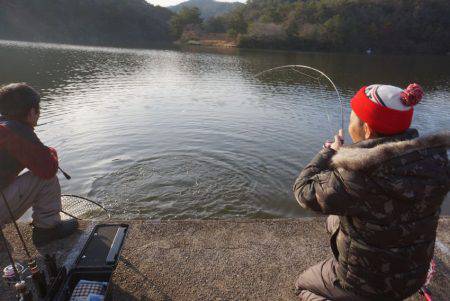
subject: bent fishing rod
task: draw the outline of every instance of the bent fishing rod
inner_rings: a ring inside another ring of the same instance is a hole
[[[307,77],[311,78],[315,80],[319,80],[319,77],[315,77],[311,75],[301,72],[295,68],[299,68],[314,71],[318,73],[330,82],[333,88],[337,95],[340,105],[340,119],[341,129],[344,130],[344,106],[339,92],[336,85],[330,77],[322,71],[313,67],[305,65],[283,65],[285,66],[281,66],[268,69],[261,72],[255,75],[256,79],[257,78],[262,75],[269,73],[269,72],[281,70],[285,69],[289,69],[295,72],[303,75]],[[320,86],[320,81],[319,84]]]

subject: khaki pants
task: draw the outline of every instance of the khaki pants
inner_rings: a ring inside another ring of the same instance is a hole
[[[59,182],[56,176],[49,180],[42,179],[34,175],[30,172],[27,172],[16,178],[14,182],[6,188],[2,190],[3,195],[0,194],[0,226],[11,222],[10,215],[4,203],[3,194],[6,199],[13,214],[15,220],[22,216],[30,207],[34,208],[32,216],[34,225],[43,228],[50,228],[54,226],[61,220],[60,216],[61,206],[61,190]]]
[[[330,258],[315,265],[304,272],[297,280],[295,284],[296,290],[300,300],[307,301],[320,301],[337,300],[360,301],[364,301],[365,299],[341,288],[335,270],[337,262],[334,258]],[[331,234],[335,232],[339,226],[339,218],[336,216],[329,216],[327,220],[327,226],[326,224],[327,231]]]

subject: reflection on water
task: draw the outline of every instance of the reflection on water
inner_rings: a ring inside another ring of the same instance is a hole
[[[0,46],[0,83],[27,81],[43,92],[43,111],[38,132],[45,142],[58,148],[62,167],[71,173],[73,179],[69,182],[61,178],[64,192],[86,195],[102,201],[118,218],[218,218],[241,217],[293,217],[305,214],[292,197],[291,186],[300,169],[308,162],[339,124],[339,104],[330,88],[311,81],[277,73],[265,78],[255,79],[255,73],[276,66],[290,64],[302,64],[316,67],[324,71],[334,79],[348,107],[348,100],[360,86],[370,83],[386,83],[404,86],[411,82],[421,83],[427,92],[425,102],[417,108],[414,124],[422,133],[450,128],[450,96],[449,83],[450,57],[424,56],[367,56],[332,54],[226,50],[215,51],[196,48],[184,50],[140,50],[44,45],[3,42]]]

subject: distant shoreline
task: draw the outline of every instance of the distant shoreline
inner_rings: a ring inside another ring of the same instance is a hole
[[[238,45],[222,40],[199,40],[201,41],[194,40],[186,42],[174,41],[176,42],[149,44],[144,46],[136,47],[136,46],[100,44],[83,44],[50,42],[46,41],[32,41],[0,39],[0,45],[14,44],[14,45],[26,47],[33,47],[37,46],[47,48],[76,49],[82,48],[94,50],[97,49],[105,49],[113,51],[122,49],[123,50],[150,50],[154,49],[165,50],[171,50],[188,47],[192,47],[208,49],[236,50],[255,51],[279,52],[308,53],[336,54],[337,53],[355,55],[361,55],[366,56],[367,54],[359,52],[326,51],[320,50],[305,50],[289,48],[253,48],[239,47]],[[450,54],[421,54],[381,53],[373,53],[372,56],[382,55],[387,56],[400,56],[443,57],[448,57]]]
[[[234,42],[230,42],[223,40],[210,40],[202,39],[200,40],[190,40],[186,42],[174,42],[175,46],[176,45],[186,46],[184,45],[192,46],[214,47],[216,48],[238,48],[236,43]]]
[[[106,44],[84,44],[68,43],[49,41],[33,41],[17,40],[1,39],[0,37],[0,45],[11,44],[22,46],[37,46],[46,47],[50,48],[57,47],[68,49],[84,48],[89,49],[101,48],[108,49],[146,50],[151,49],[165,49],[172,48],[176,45],[173,42],[149,44],[135,47],[135,45],[131,46],[112,44],[114,45]]]

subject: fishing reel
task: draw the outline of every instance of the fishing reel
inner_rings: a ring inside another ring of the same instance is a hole
[[[32,301],[33,297],[32,292],[28,288],[25,279],[27,278],[31,278],[31,275],[27,277],[25,273],[27,269],[21,264],[12,260],[10,265],[9,265],[3,269],[3,273],[2,277],[7,285],[8,287],[12,287],[15,289],[16,293],[17,300],[24,301]],[[7,249],[8,256],[12,259],[11,252]],[[3,239],[4,237],[3,232],[0,228],[0,233]]]
[[[15,220],[10,207],[3,192],[0,192],[13,224],[28,259],[27,268],[26,268],[21,264],[14,260],[13,255],[10,249],[2,228],[0,226],[0,237],[2,241],[9,259],[10,265],[3,269],[3,277],[8,286],[12,286],[13,283],[17,293],[18,300],[32,300],[32,294],[27,287],[26,279],[31,279],[36,292],[40,298],[44,298],[47,294],[47,284],[45,274],[40,270],[36,261],[32,256],[26,244],[22,234]],[[52,272],[55,265],[56,267],[56,261],[53,267],[52,264]],[[54,257],[50,257],[47,257],[54,260]],[[53,274],[49,272],[49,276]]]
[[[15,288],[17,292],[19,300],[21,295],[28,295],[27,283],[30,279],[39,297],[44,298],[47,293],[47,284],[45,274],[39,269],[37,264],[35,260],[30,260],[25,268],[21,263],[15,262],[15,268],[11,264],[4,268],[2,277],[7,285],[11,288]],[[30,297],[32,297],[31,293],[28,293],[31,295],[25,299],[27,300],[31,300]],[[49,276],[54,276],[48,271]]]
[[[27,269],[21,264],[16,262],[14,268],[11,264],[4,268],[2,277],[5,282],[10,288],[14,288],[16,292],[17,300],[24,301],[33,301],[33,296],[31,292],[28,288],[26,281],[22,279],[32,278],[32,275],[26,275]]]
[[[25,273],[27,270],[23,265],[17,262],[15,264],[15,270],[11,263],[10,265],[9,265],[3,269],[3,273],[2,277],[6,284],[10,287],[14,286],[17,282],[18,280],[22,278],[26,278]],[[15,271],[16,271],[20,274],[18,276]]]

